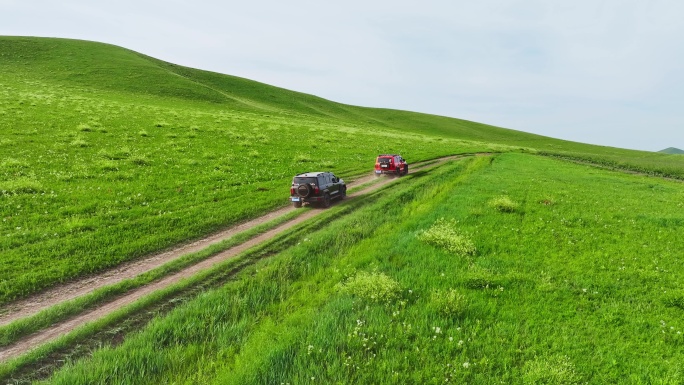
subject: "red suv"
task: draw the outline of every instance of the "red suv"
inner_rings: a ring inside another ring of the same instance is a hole
[[[375,165],[375,175],[386,174],[393,174],[399,176],[404,175],[408,173],[408,165],[404,159],[400,155],[392,154],[382,154],[377,157]]]

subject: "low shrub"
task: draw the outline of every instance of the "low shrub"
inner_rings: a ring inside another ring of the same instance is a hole
[[[340,289],[343,292],[360,298],[367,301],[378,303],[388,303],[394,301],[398,296],[401,289],[399,283],[383,273],[377,272],[366,272],[362,271],[351,277],[341,284]]]
[[[506,196],[502,196],[492,199],[489,203],[489,205],[499,211],[509,213],[517,211],[519,207],[519,204],[513,201],[510,197]]]
[[[436,291],[432,294],[430,304],[436,311],[445,316],[451,318],[462,318],[468,307],[468,301],[466,296],[453,289],[446,291]]]
[[[37,181],[24,178],[20,178],[18,179],[4,182],[0,180],[0,196],[4,195],[27,194],[34,194],[42,192],[43,188],[41,184]]]
[[[676,307],[680,309],[684,310],[684,291],[680,290],[669,292],[663,296],[662,300],[665,305],[669,307]]]
[[[119,169],[115,161],[107,160],[101,160],[96,163],[97,167],[102,171],[107,172],[118,171]]]
[[[457,224],[455,220],[446,220],[440,217],[429,229],[419,233],[418,238],[422,241],[435,246],[440,247],[454,254],[461,256],[471,256],[475,254],[477,250],[473,242],[466,237],[458,233],[457,229]]]
[[[581,378],[577,373],[574,365],[567,356],[557,356],[547,357],[540,357],[526,363],[523,369],[523,384],[537,385],[541,384],[558,385],[570,385],[582,383]]]
[[[5,174],[11,178],[25,177],[31,175],[29,164],[23,161],[18,160],[10,158],[0,161],[0,174]]]
[[[83,139],[81,138],[75,138],[70,144],[75,147],[82,147],[80,148],[88,147],[88,143]]]
[[[307,154],[298,154],[294,157],[294,161],[298,163],[305,163],[312,162],[313,160],[311,156]]]

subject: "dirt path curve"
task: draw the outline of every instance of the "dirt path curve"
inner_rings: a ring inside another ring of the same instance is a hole
[[[102,273],[57,286],[46,291],[6,305],[0,309],[0,327],[19,319],[31,316],[51,306],[82,296],[102,287],[118,283],[126,279],[132,278],[161,266],[184,255],[198,251],[229,238],[235,235],[293,211],[292,207],[284,207],[267,214],[191,243],[185,244],[164,252],[152,255],[143,259],[128,262]]]
[[[97,320],[153,292],[167,287],[181,280],[235,256],[307,220],[324,212],[320,210],[311,210],[260,235],[168,276],[132,291],[112,301],[60,323],[21,339],[15,343],[0,349],[0,362],[16,357],[77,328],[85,323]],[[101,287],[134,277],[188,253],[199,250],[241,232],[290,212],[295,208],[285,207],[190,244],[135,262],[130,263],[97,276],[78,281],[71,284],[61,286],[50,291],[11,305],[18,310],[2,318],[3,322],[7,323],[6,319],[17,319],[33,314],[58,303],[72,299]],[[378,189],[396,180],[388,178],[347,196],[350,199]],[[462,156],[443,157],[426,166],[415,166],[410,169],[410,174],[426,167],[434,167],[449,160],[458,158]],[[353,185],[361,185],[376,178],[372,174],[355,180]]]
[[[102,273],[57,286],[42,293],[37,294],[4,306],[0,310],[0,326],[6,325],[16,320],[31,316],[54,305],[74,299],[106,286],[118,283],[126,279],[130,279],[161,266],[184,255],[202,250],[209,246],[228,239],[237,234],[243,232],[287,214],[295,210],[292,206],[286,206],[249,221],[234,226],[209,236],[142,259],[125,263],[117,267]],[[374,175],[370,175],[355,179],[353,185],[360,185],[373,179]]]

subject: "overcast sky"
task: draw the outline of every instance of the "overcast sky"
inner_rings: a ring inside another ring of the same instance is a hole
[[[574,141],[651,151],[672,147],[684,148],[684,2],[673,0],[647,0],[501,1],[489,0],[355,1],[220,1],[186,0],[101,2],[82,0],[38,1],[26,0],[0,0],[0,35],[10,35],[76,38],[114,44],[177,64],[239,76],[349,104],[416,111],[461,118]]]

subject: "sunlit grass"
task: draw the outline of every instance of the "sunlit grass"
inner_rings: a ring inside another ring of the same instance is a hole
[[[523,151],[540,152],[607,163],[653,173],[684,176],[684,160],[667,155],[606,148],[567,142],[457,119],[393,110],[353,107],[235,77],[177,66],[110,45],[75,40],[1,37],[0,50],[6,60],[0,61],[0,154],[0,186],[2,193],[0,240],[0,304],[30,294],[60,282],[96,272],[180,242],[187,241],[285,204],[291,175],[321,169],[330,170],[344,178],[368,172],[377,153],[400,152],[410,163],[456,153]],[[73,233],[64,224],[74,219],[90,222],[95,230]]]
[[[684,379],[676,368],[684,361],[680,300],[682,267],[677,254],[684,246],[680,235],[684,221],[672,209],[680,203],[684,187],[677,183],[609,173],[527,155],[503,155],[490,165],[487,159],[458,163],[425,176],[409,176],[403,189],[385,193],[372,207],[357,210],[318,232],[312,233],[300,244],[253,268],[242,279],[201,297],[151,326],[116,349],[106,349],[58,374],[52,381],[59,383],[87,383],[125,372],[122,383],[150,383],[191,380],[216,384],[303,383],[569,383],[678,383]],[[415,234],[430,228],[441,218],[458,218],[458,229],[470,234],[479,252],[473,258],[461,258],[441,247],[429,247]],[[504,194],[520,204],[521,216],[490,209],[489,201]],[[155,375],[141,374],[151,363],[157,365]],[[553,205],[543,204],[547,196],[556,197]]]
[[[0,195],[3,200],[0,210],[0,277],[0,304],[83,275],[95,273],[180,242],[191,240],[286,204],[291,177],[297,173],[322,169],[333,171],[343,178],[370,172],[375,155],[387,149],[402,153],[410,162],[489,146],[482,143],[446,140],[435,143],[427,136],[408,132],[396,133],[362,127],[350,127],[348,123],[289,114],[265,114],[252,110],[235,110],[211,103],[137,94],[137,85],[127,90],[100,78],[89,85],[105,89],[94,93],[93,89],[74,83],[53,80],[62,73],[37,71],[24,74],[23,69],[4,62],[7,71],[0,73],[0,107],[5,113],[0,115]],[[40,65],[49,65],[62,59],[53,56]]]
[[[53,381],[71,384],[107,381],[122,383],[482,383],[620,383],[682,383],[681,262],[684,198],[681,184],[613,173],[530,155],[508,154],[467,160],[407,176],[396,189],[366,198],[375,203],[314,232],[302,243],[245,272],[243,277],[219,290],[210,291],[128,339],[119,349],[107,348],[59,373]],[[410,163],[458,153],[489,152],[538,153],[655,175],[684,177],[684,160],[680,157],[571,143],[456,119],[399,111],[353,107],[229,76],[180,67],[111,46],[70,40],[0,38],[0,296],[0,304],[204,235],[286,204],[291,175],[324,168],[344,178],[369,173],[377,153],[400,152]]]

